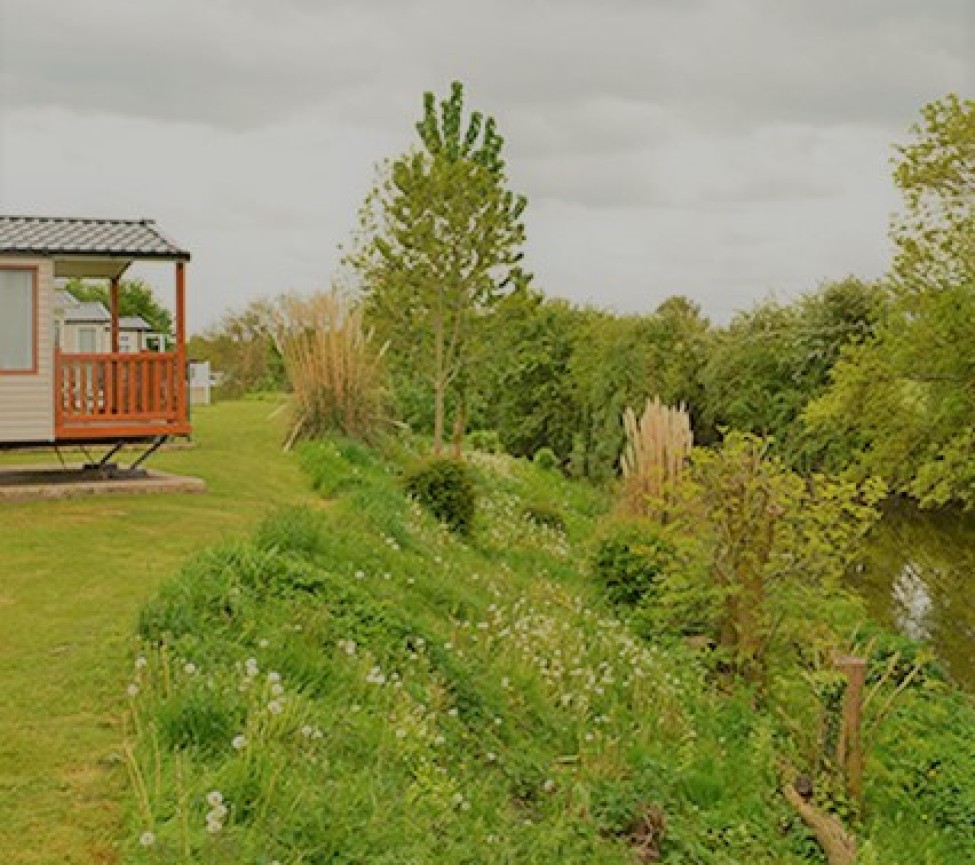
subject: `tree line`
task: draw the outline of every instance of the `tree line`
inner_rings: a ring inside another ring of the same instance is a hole
[[[543,448],[552,450],[566,472],[600,482],[616,476],[623,439],[622,414],[652,398],[689,407],[696,442],[710,445],[730,429],[769,437],[776,455],[799,473],[828,472],[860,480],[873,475],[925,505],[975,505],[975,102],[951,95],[925,106],[905,142],[895,147],[894,178],[905,204],[890,228],[896,252],[888,275],[874,282],[848,276],[826,282],[792,302],[763,301],[721,326],[709,321],[697,304],[676,294],[645,315],[621,315],[547,296],[536,287],[523,262],[525,197],[509,189],[496,121],[476,111],[465,117],[462,87],[456,83],[442,103],[427,93],[415,149],[381,166],[375,187],[361,209],[359,230],[345,260],[377,347],[384,346],[391,396],[388,415],[433,436],[436,450],[474,430],[481,446],[495,445],[517,456],[531,457]],[[211,359],[238,391],[288,386],[284,367],[267,323],[273,302],[259,301],[192,342],[192,354]]]

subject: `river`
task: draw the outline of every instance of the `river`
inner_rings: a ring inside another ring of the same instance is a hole
[[[865,597],[873,617],[908,636],[930,644],[957,683],[975,692],[975,515],[920,512],[910,506],[899,504],[888,508],[883,519],[868,539],[864,568],[850,581]]]

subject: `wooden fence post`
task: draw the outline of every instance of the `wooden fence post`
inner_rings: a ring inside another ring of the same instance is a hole
[[[848,795],[857,803],[861,802],[863,782],[864,757],[861,737],[862,721],[863,695],[866,675],[866,659],[854,656],[841,656],[834,659],[834,667],[844,675],[847,681],[842,714],[842,721],[837,744],[837,762],[844,774]]]

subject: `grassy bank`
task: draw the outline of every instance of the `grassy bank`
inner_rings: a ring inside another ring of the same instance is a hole
[[[481,455],[475,458],[483,500],[472,536],[458,539],[404,497],[398,476],[412,455],[395,451],[382,456],[355,445],[327,442],[305,448],[301,455],[321,505],[278,512],[247,539],[219,545],[188,563],[140,613],[141,646],[130,667],[127,736],[130,801],[123,843],[125,862],[290,863],[634,863],[803,863],[824,861],[810,834],[779,793],[781,759],[797,759],[787,715],[806,706],[808,686],[796,671],[775,686],[784,703],[772,708],[716,672],[713,663],[678,640],[652,643],[641,638],[606,605],[585,568],[596,524],[606,504],[597,492],[525,463]],[[878,734],[869,761],[865,808],[855,827],[863,843],[862,863],[957,863],[975,857],[973,706],[924,674],[903,689]]]
[[[206,496],[132,496],[0,506],[0,730],[0,863],[105,863],[118,861],[114,844],[120,833],[123,775],[117,762],[122,688],[136,614],[163,578],[173,573],[188,556],[222,538],[243,534],[270,507],[268,503],[306,499],[306,487],[294,462],[280,452],[281,428],[270,416],[276,404],[249,400],[195,411],[197,447],[159,455],[152,460],[155,467],[205,478],[210,490]]]

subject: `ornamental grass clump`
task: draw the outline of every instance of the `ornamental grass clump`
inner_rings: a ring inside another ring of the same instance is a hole
[[[622,510],[633,516],[664,516],[674,489],[680,484],[693,444],[690,417],[683,404],[675,408],[662,404],[658,396],[648,401],[642,415],[638,418],[633,409],[628,407],[623,416],[626,440],[620,461],[623,480]]]
[[[287,448],[300,439],[313,439],[335,430],[354,439],[371,440],[384,421],[384,408],[387,395],[383,362],[385,346],[377,346],[364,326],[361,309],[340,292],[333,290],[308,297],[284,296],[276,306],[271,330],[276,347],[282,357],[292,391],[293,423],[287,442]]]

